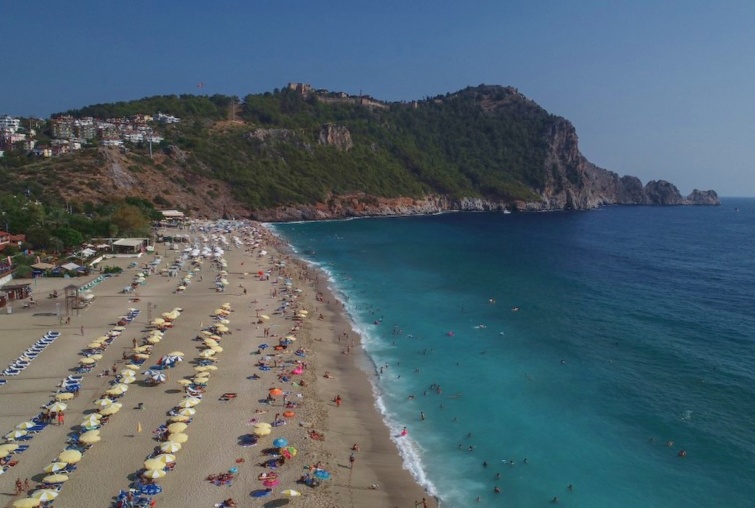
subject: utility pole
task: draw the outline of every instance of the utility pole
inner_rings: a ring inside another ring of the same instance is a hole
[[[149,139],[149,154],[151,160],[153,158],[152,145],[152,130],[151,127],[148,131]]]

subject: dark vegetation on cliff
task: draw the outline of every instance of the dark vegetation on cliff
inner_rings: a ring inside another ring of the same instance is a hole
[[[387,103],[327,93],[300,93],[289,89],[239,98],[227,96],[159,96],[134,101],[95,105],[60,113],[77,117],[115,118],[162,112],[182,118],[179,124],[151,126],[164,139],[150,156],[146,144],[126,144],[126,149],[98,147],[96,140],[79,152],[44,160],[12,152],[0,162],[0,177],[5,182],[0,197],[14,195],[38,201],[48,216],[58,216],[61,208],[88,216],[89,224],[76,226],[83,231],[117,231],[111,216],[126,205],[139,208],[145,216],[155,213],[153,207],[182,209],[194,215],[277,217],[269,210],[319,208],[318,214],[304,214],[309,217],[375,213],[386,203],[401,203],[400,212],[416,210],[525,208],[530,209],[588,208],[605,204],[680,204],[688,202],[667,182],[653,182],[644,187],[636,178],[619,176],[590,164],[579,152],[576,134],[569,121],[551,114],[510,87],[483,85],[413,103]],[[713,200],[716,194],[693,194],[698,201]],[[40,127],[44,136],[50,136],[50,125]],[[280,218],[300,218],[294,213]]]

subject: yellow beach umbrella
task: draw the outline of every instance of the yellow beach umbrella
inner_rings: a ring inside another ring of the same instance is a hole
[[[124,331],[125,329],[125,327],[123,326],[115,326],[111,329],[114,331]]]
[[[139,359],[149,359],[150,356],[147,354],[142,353],[138,353],[134,355],[134,358]]]
[[[107,416],[115,414],[121,410],[122,404],[118,403],[114,403],[101,409],[99,410],[100,414]]]
[[[70,449],[64,451],[59,454],[58,459],[63,462],[70,464],[76,464],[81,460],[82,456],[81,452],[77,450]]]
[[[94,405],[98,407],[103,408],[112,404],[113,404],[114,401],[108,398],[100,398],[94,402]]]
[[[189,426],[185,423],[181,422],[177,422],[171,424],[167,427],[169,432],[172,433],[180,433],[184,431]]]
[[[146,345],[141,345],[143,346],[139,346],[132,349],[133,352],[137,353],[141,353],[146,351],[150,349],[150,346]]]
[[[149,470],[150,469],[159,470],[164,468],[165,465],[166,464],[156,459],[149,459],[144,462],[144,467]]]
[[[97,361],[101,360],[103,356],[102,354],[93,354],[88,357],[89,358],[96,361]]]
[[[149,469],[142,473],[142,477],[153,479],[158,479],[163,477],[167,474],[166,473],[163,469]]]
[[[46,502],[54,500],[59,494],[57,490],[51,489],[38,489],[32,493],[31,497],[40,501]]]
[[[146,339],[148,343],[152,344],[156,344],[160,342],[162,340],[158,337],[156,336],[152,336]]]
[[[19,445],[18,443],[8,443],[0,445],[0,453],[7,452],[12,452],[18,449]]]
[[[29,498],[24,498],[16,500],[13,504],[13,508],[34,508],[40,506],[42,501],[38,499],[31,497],[27,497]]]
[[[270,319],[269,315],[261,314],[260,313],[259,318],[266,321]]]
[[[179,443],[184,443],[189,440],[188,439],[188,435],[183,433],[173,433],[169,435],[167,440],[172,442]]]
[[[100,348],[102,345],[102,343],[98,342],[92,342],[87,345],[88,348]]]
[[[177,383],[186,386],[192,384],[192,381],[187,379],[181,379],[177,381]]]
[[[193,368],[197,372],[203,372],[207,371],[207,366],[198,366]]]
[[[19,424],[14,428],[22,430],[27,430],[35,426],[36,425],[34,422],[30,421],[26,421]]]
[[[87,365],[91,365],[97,362],[96,361],[96,360],[90,357],[86,357],[88,358],[82,358],[79,362],[80,364]]]
[[[62,474],[53,474],[51,475],[45,476],[42,481],[48,483],[61,483],[65,482],[69,479],[68,475]]]
[[[68,464],[65,462],[60,461],[56,461],[49,464],[43,468],[43,471],[47,473],[55,473],[66,468]]]
[[[161,452],[169,453],[171,454],[181,450],[182,444],[175,442],[168,441],[161,444],[159,448],[160,448]]]
[[[135,376],[135,372],[133,370],[129,369],[124,369],[119,372],[119,374],[120,376],[125,377],[133,377]]]
[[[130,369],[128,370],[136,371],[141,370],[141,367],[137,365],[131,364],[127,364],[126,366],[125,364],[125,369]]]
[[[184,399],[177,404],[177,407],[182,408],[191,408],[198,404],[193,402],[186,399]]]
[[[128,389],[128,385],[121,383],[105,391],[106,395],[113,395],[115,396],[124,394]]]
[[[174,351],[170,353],[169,352],[168,356],[171,356],[182,357],[186,355],[183,352],[179,351]]]
[[[218,341],[217,340],[221,338],[219,337],[216,339],[215,339],[211,337],[204,340],[203,343],[208,346],[211,346],[218,345]]]
[[[229,329],[227,326],[220,324],[216,326],[216,330],[219,332],[220,332],[224,333],[229,331]]]
[[[169,418],[169,421],[174,422],[186,422],[190,420],[190,417],[186,415],[176,415]]]
[[[207,365],[206,368],[208,372],[211,371],[217,371],[218,369],[218,367],[214,365]]]
[[[211,350],[205,350],[200,353],[199,352],[199,357],[206,358],[207,358],[211,357],[215,355],[215,352]]]
[[[291,489],[287,489],[283,491],[280,493],[284,496],[289,497],[297,497],[302,495],[300,491],[295,490]]]
[[[158,455],[152,460],[156,460],[164,464],[166,464],[171,463],[176,461],[176,456],[172,454],[168,453],[163,453]],[[175,443],[173,444],[177,444],[179,443]]]
[[[100,441],[101,437],[98,430],[90,430],[80,435],[78,439],[79,442],[87,444],[92,444]]]
[[[192,408],[182,408],[176,413],[182,416],[192,416],[196,414],[196,409]]]
[[[214,346],[211,346],[211,350],[217,353],[222,352],[224,351],[222,347],[218,345]]]
[[[59,401],[63,401],[70,400],[74,398],[74,394],[69,392],[65,392],[63,393],[59,393],[55,395],[55,399]]]
[[[121,377],[120,382],[124,384],[131,384],[135,382],[137,378],[133,377]]]
[[[269,435],[271,432],[271,428],[263,427],[258,427],[260,428],[255,427],[252,432],[254,434],[259,437]]]
[[[62,402],[56,402],[49,406],[48,407],[50,411],[58,412],[67,410],[67,404],[66,404]]]
[[[100,419],[101,419],[101,415],[97,414],[91,414],[87,416],[86,416],[82,422],[82,426],[87,427],[93,427],[98,426],[101,424]]]
[[[150,324],[154,326],[159,326],[165,323],[165,320],[161,318],[156,318],[151,321]]]

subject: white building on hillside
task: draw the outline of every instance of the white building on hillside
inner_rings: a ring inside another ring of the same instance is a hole
[[[161,123],[167,124],[178,123],[180,122],[180,118],[175,117],[175,116],[159,113],[153,117],[154,121]]]
[[[20,119],[12,117],[8,115],[0,116],[0,130],[6,130],[10,131],[14,134],[20,127],[21,123]]]

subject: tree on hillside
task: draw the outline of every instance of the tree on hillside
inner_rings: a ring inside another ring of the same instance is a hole
[[[147,216],[143,213],[141,209],[136,206],[127,204],[123,204],[114,212],[111,218],[112,223],[117,226],[119,234],[136,236],[138,235],[146,236],[149,232],[150,226],[150,222]]]
[[[78,231],[69,227],[63,227],[55,231],[55,237],[61,240],[66,248],[71,248],[79,245],[83,243],[84,239],[82,234]]]

